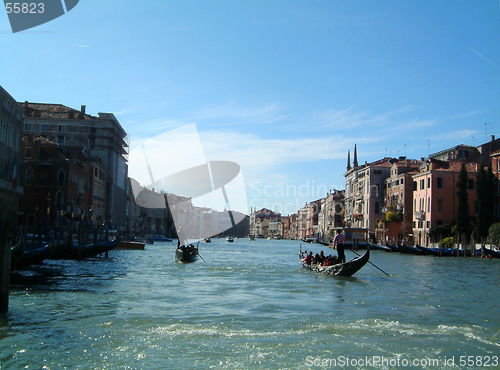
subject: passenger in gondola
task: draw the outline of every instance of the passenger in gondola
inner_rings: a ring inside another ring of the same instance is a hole
[[[310,265],[312,263],[313,259],[313,254],[314,253],[310,252],[309,253],[306,257],[301,260],[301,262],[303,262],[308,265]]]
[[[322,263],[324,262],[326,257],[325,256],[323,251],[321,251],[319,257],[318,263]]]

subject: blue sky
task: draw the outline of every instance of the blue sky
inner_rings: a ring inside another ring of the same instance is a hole
[[[1,84],[16,100],[57,103],[76,108],[85,103],[88,113],[113,112],[130,135],[132,147],[143,140],[187,124],[196,123],[207,159],[235,161],[240,164],[247,188],[249,207],[269,207],[288,215],[309,201],[322,197],[329,188],[343,189],[347,153],[357,142],[359,162],[378,160],[386,155],[416,158],[459,144],[480,145],[499,130],[500,103],[500,1],[239,1],[140,1],[108,0],[100,2],[81,0],[75,8],[63,16],[33,29],[12,34],[6,13],[0,13]]]

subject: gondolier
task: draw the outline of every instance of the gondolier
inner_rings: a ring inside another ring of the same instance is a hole
[[[342,263],[346,262],[346,260],[344,250],[344,245],[346,241],[346,237],[341,233],[343,232],[339,229],[337,230],[336,231],[337,235],[335,237],[334,242],[333,240],[334,249],[337,249],[338,256],[341,262]]]

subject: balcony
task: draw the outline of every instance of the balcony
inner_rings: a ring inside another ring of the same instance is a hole
[[[414,215],[417,220],[425,220],[425,217],[426,215],[424,211],[416,211],[415,210]]]

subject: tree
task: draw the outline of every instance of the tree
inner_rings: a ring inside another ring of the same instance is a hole
[[[470,233],[470,219],[469,215],[468,192],[468,173],[464,162],[462,166],[458,176],[457,187],[457,212],[456,217],[457,227],[457,231],[459,235],[465,234],[468,237]]]
[[[489,241],[494,245],[499,245],[500,243],[500,223],[496,223],[491,226],[490,225],[488,236]]]
[[[479,167],[476,183],[476,190],[477,198],[476,202],[477,218],[477,224],[476,222],[478,236],[482,239],[486,238],[488,235],[488,228],[492,225],[494,217],[494,198],[495,188],[494,177],[491,166],[490,164],[487,171],[483,166]]]

